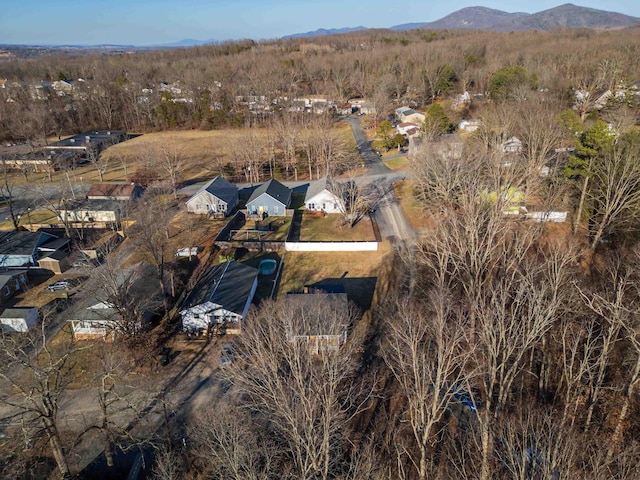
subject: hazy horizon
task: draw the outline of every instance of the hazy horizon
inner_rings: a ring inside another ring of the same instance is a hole
[[[370,0],[366,3],[340,0],[238,0],[231,2],[199,0],[142,0],[132,1],[113,0],[107,4],[96,1],[26,0],[4,6],[0,22],[0,43],[32,45],[96,45],[105,44],[147,46],[176,43],[184,39],[203,41],[213,39],[220,41],[247,38],[258,40],[275,38],[313,30],[363,26],[370,28],[386,28],[399,24],[435,21],[459,9],[471,6],[481,6],[509,12],[534,13],[561,5],[568,2],[543,0],[537,1],[528,0],[520,2],[516,9],[513,2],[501,0],[437,2],[433,0],[400,0],[392,4],[381,0]],[[616,12],[640,18],[640,2],[591,0],[573,3],[585,7]]]

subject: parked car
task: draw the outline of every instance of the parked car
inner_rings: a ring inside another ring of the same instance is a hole
[[[220,358],[220,367],[223,368],[228,366],[232,363],[234,354],[232,344],[226,342],[222,348]]]
[[[185,247],[178,249],[175,254],[176,257],[185,257],[196,256],[198,252],[198,247]]]
[[[68,289],[70,284],[69,283],[68,279],[64,279],[48,285],[47,289],[50,291],[54,291]]]

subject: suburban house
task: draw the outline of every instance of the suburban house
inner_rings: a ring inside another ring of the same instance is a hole
[[[396,128],[397,132],[402,135],[406,137],[411,137],[419,134],[420,130],[420,126],[414,123],[408,122],[403,122],[398,124]]]
[[[375,114],[376,112],[375,104],[374,103],[363,98],[355,98],[347,100],[351,106],[354,113],[357,111],[361,114]]]
[[[5,165],[11,168],[37,172],[46,171],[54,171],[63,168],[71,167],[78,163],[80,157],[77,152],[66,150],[37,150],[30,152],[13,152],[10,150],[0,155],[0,161]]]
[[[90,200],[107,200],[128,201],[136,199],[141,197],[143,192],[143,186],[134,183],[118,182],[112,182],[110,183],[100,183],[92,184],[86,196]]]
[[[477,130],[481,125],[481,124],[480,120],[466,120],[466,119],[461,121],[458,125],[458,130],[465,132],[473,132]]]
[[[210,332],[212,328],[224,328],[227,333],[240,333],[242,321],[246,316],[257,288],[258,280],[258,270],[254,268],[235,261],[229,261],[208,268],[197,283],[185,301],[180,312],[183,330],[190,332],[201,334]]]
[[[96,339],[101,338],[106,339],[110,334],[112,339],[117,326],[117,319],[118,313],[114,306],[104,302],[100,302],[87,307],[89,308],[80,309],[75,316],[76,318],[69,320],[72,326],[72,330],[75,338],[79,340],[84,339]]]
[[[310,287],[305,287],[302,292],[289,292],[286,297],[286,303],[288,307],[300,312],[292,316],[293,322],[286,327],[286,339],[290,342],[302,342],[308,349],[310,354],[318,355],[323,352],[337,350],[346,343],[348,324],[350,317],[350,310],[347,293],[345,293],[344,288],[328,289],[318,289]],[[335,314],[327,315],[327,309]]]
[[[8,270],[0,273],[0,303],[3,303],[10,299],[15,293],[22,290],[26,290],[28,283],[27,270]]]
[[[246,207],[250,215],[260,215],[283,216],[286,214],[286,210],[289,206],[292,194],[291,190],[275,179],[271,179],[254,190],[254,191],[247,202]]]
[[[218,214],[227,215],[231,213],[238,203],[238,188],[220,176],[215,177],[205,185],[186,202],[188,212],[199,214]]]
[[[92,200],[88,199],[69,202],[66,209],[60,209],[60,217],[66,221],[79,224],[86,228],[117,228],[125,214],[127,210],[127,206],[120,201],[114,200]]]
[[[322,95],[309,95],[307,96],[293,99],[292,105],[296,108],[294,111],[302,111],[321,114],[328,112],[333,105],[333,101]]]
[[[0,315],[0,323],[3,330],[10,332],[25,332],[34,327],[39,323],[39,315],[37,309],[34,307],[15,307],[4,309]]]
[[[408,107],[401,107],[395,110],[396,116],[400,122],[415,123],[413,124],[421,125],[425,122],[425,115],[412,109]]]
[[[69,250],[69,239],[61,238],[44,232],[14,231],[0,231],[0,267],[15,267],[32,266],[36,265],[38,260],[47,254],[60,250]]]
[[[345,212],[345,208],[344,201],[339,194],[339,192],[335,187],[335,183],[327,177],[325,177],[310,184],[307,190],[305,198],[305,208],[309,211],[321,211],[327,213],[340,213]]]
[[[502,153],[509,154],[520,154],[522,151],[523,145],[521,140],[514,136],[510,137],[499,145],[499,149]]]

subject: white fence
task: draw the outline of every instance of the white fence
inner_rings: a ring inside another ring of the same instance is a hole
[[[559,223],[566,222],[568,212],[555,212],[551,211],[547,212],[542,211],[540,212],[529,212],[526,214],[526,218],[540,222],[555,222]]]
[[[359,251],[378,251],[378,242],[371,241],[367,242],[285,242],[285,251],[304,252],[327,252],[350,251],[354,252]]]

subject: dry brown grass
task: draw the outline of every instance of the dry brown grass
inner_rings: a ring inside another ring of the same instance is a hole
[[[324,217],[313,218],[307,217],[303,218],[300,235],[300,240],[305,241],[375,241],[375,237],[370,219],[366,217],[361,220],[352,228],[343,224],[343,219],[342,215],[336,214],[330,214]]]
[[[413,186],[410,180],[402,180],[394,183],[394,188],[395,194],[403,210],[405,216],[416,231],[421,232],[426,231],[431,224],[431,220],[428,215],[426,215],[421,206],[415,199],[412,192]]]
[[[287,252],[284,259],[284,264],[279,289],[279,295],[285,295],[288,291],[299,290],[306,285],[312,284],[330,278],[338,278],[342,277],[353,278],[376,276],[385,255],[391,251],[391,245],[387,242],[380,242],[378,252]]]

